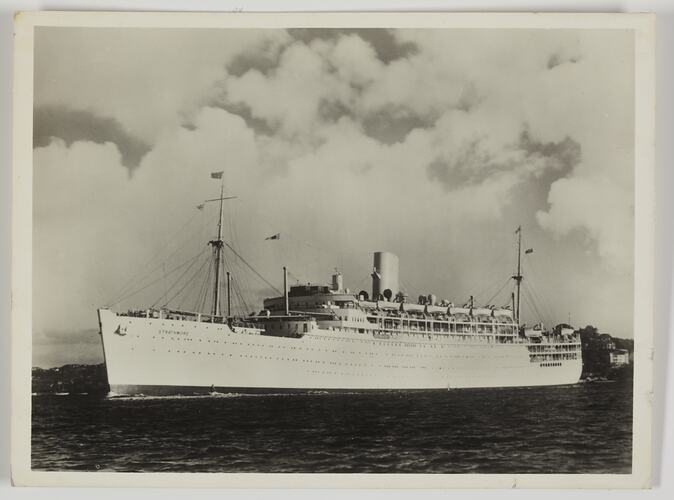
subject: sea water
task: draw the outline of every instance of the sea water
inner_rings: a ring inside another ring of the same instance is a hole
[[[448,473],[629,473],[631,469],[632,425],[632,383],[616,382],[554,387],[406,392],[324,393],[253,395],[237,394],[212,394],[207,396],[106,398],[81,395],[37,395],[32,397],[32,466],[34,470],[215,472]]]

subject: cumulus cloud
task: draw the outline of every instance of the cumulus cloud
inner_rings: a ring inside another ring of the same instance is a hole
[[[305,134],[316,125],[320,106],[323,101],[332,101],[343,102],[348,101],[349,89],[347,84],[331,76],[321,52],[327,50],[326,44],[318,39],[309,46],[302,43],[295,43],[285,49],[280,59],[279,66],[268,77],[257,70],[250,70],[239,78],[227,78],[226,83],[226,97],[228,101],[245,104],[251,111],[252,116],[265,120],[285,135],[294,136]]]
[[[547,211],[539,211],[536,216],[542,227],[552,232],[560,238],[575,230],[583,232],[589,245],[595,247],[606,264],[622,272],[630,271],[633,255],[633,216],[633,206],[627,201],[632,199],[632,193],[606,178],[565,178],[557,181],[552,185],[549,195],[549,201],[551,208]]]
[[[560,168],[554,161],[557,151],[535,151],[531,148],[546,146],[550,149],[556,142],[525,142],[529,137],[523,134],[522,114],[501,115],[497,98],[484,96],[484,82],[477,86],[473,71],[459,72],[455,66],[466,63],[461,57],[438,59],[437,45],[422,39],[433,50],[418,51],[416,41],[400,41],[414,46],[415,50],[408,55],[383,62],[372,44],[357,34],[331,31],[329,36],[304,36],[301,41],[285,47],[279,57],[277,67],[263,72],[254,68],[239,76],[231,75],[224,80],[223,107],[230,110],[243,107],[246,120],[259,131],[274,130],[296,144],[307,145],[293,148],[297,154],[310,153],[325,140],[332,124],[345,117],[359,123],[359,131],[383,145],[404,144],[409,133],[419,129],[426,134],[428,146],[433,149],[432,154],[421,154],[420,158],[431,157],[420,169],[426,168],[431,179],[441,181],[445,187],[465,181],[477,182],[492,174],[519,169],[521,174],[501,176],[502,194],[506,194],[529,175],[540,176],[544,170],[558,171],[558,178],[568,172],[568,167]],[[565,148],[571,139],[563,139],[558,148]],[[575,163],[563,157],[560,162],[566,165]],[[491,181],[491,192],[499,184]],[[291,159],[286,156],[282,164]]]
[[[273,33],[276,35],[262,37],[252,40],[249,44],[238,47],[240,52],[236,53],[226,65],[228,74],[235,76],[241,76],[249,71],[254,70],[266,75],[278,65],[281,52],[285,45],[292,40],[289,35],[282,31]]]
[[[491,150],[485,144],[485,136],[478,136],[466,140],[453,148],[451,157],[434,160],[427,168],[430,179],[439,180],[448,191],[467,185],[475,185],[504,174],[514,174],[512,178],[524,182],[529,177],[539,177],[552,171],[559,177],[567,175],[580,160],[580,145],[568,137],[558,142],[543,143],[532,139],[530,132],[525,128],[520,134],[516,143],[502,145],[496,150]]]
[[[513,228],[522,223],[533,246],[546,250],[561,264],[547,274],[551,288],[572,279],[586,287],[600,300],[611,272],[629,267],[632,215],[632,131],[630,65],[612,54],[629,54],[629,37],[616,33],[556,31],[372,30],[212,30],[112,33],[90,29],[59,31],[40,28],[36,41],[35,242],[35,328],[38,335],[90,327],[95,307],[105,303],[134,265],[162,254],[186,214],[197,214],[177,240],[191,242],[175,256],[179,260],[199,251],[212,235],[212,206],[199,213],[194,207],[216,189],[209,172],[224,169],[227,191],[240,197],[227,206],[243,251],[265,276],[277,276],[280,261],[307,280],[323,279],[338,263],[348,276],[369,275],[369,251],[387,249],[397,252],[415,282],[448,298],[463,297],[475,283],[475,271],[456,262],[492,260],[497,248],[509,247]],[[586,311],[587,306],[572,293],[560,310]],[[150,289],[134,297],[134,303],[151,303],[162,290]],[[48,291],[67,280],[70,292],[56,297]],[[287,236],[269,246],[259,243],[279,230]],[[606,317],[615,324],[630,324],[629,318]],[[306,242],[321,250],[308,258]],[[599,313],[589,310],[578,314],[593,319]],[[580,273],[570,264],[588,262]],[[575,239],[580,233],[585,242],[580,250]],[[268,285],[256,284],[254,295]]]
[[[72,109],[93,111],[96,115],[115,118],[130,133],[151,145],[163,131],[187,120],[202,106],[218,96],[213,83],[227,74],[227,67],[249,50],[270,53],[290,40],[285,30],[228,30],[114,29],[37,27],[35,35],[36,50],[35,59],[35,106],[66,106]]]
[[[356,35],[348,38],[358,38],[366,42],[372,47],[376,54],[378,59],[384,63],[388,63],[397,59],[405,58],[416,53],[418,49],[416,45],[410,41],[401,41],[395,36],[396,30],[388,29],[359,29],[355,28],[335,29],[325,29],[315,28],[309,29],[295,28],[288,31],[291,36],[306,43],[316,39],[331,40],[335,40],[347,35]]]
[[[120,152],[124,166],[130,169],[137,167],[143,156],[150,150],[150,146],[145,142],[127,132],[115,118],[100,116],[90,111],[70,109],[64,106],[35,107],[34,114],[33,147],[42,147],[48,145],[53,138],[59,138],[69,145],[76,141],[89,141],[100,144],[111,142],[117,145]]]

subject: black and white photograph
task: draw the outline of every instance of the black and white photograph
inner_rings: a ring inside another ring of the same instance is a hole
[[[373,474],[403,477],[563,476],[556,484],[588,475],[605,485],[647,487],[650,448],[648,410],[637,410],[638,381],[648,389],[652,368],[645,361],[652,336],[649,199],[652,159],[637,142],[642,105],[650,105],[648,16],[614,15],[609,30],[592,21],[574,25],[568,17],[480,27],[474,22],[380,19],[370,24],[338,18],[227,21],[179,24],[170,14],[142,27],[149,17],[95,15],[96,23],[65,15],[29,19],[31,51],[16,55],[31,68],[26,93],[31,115],[18,120],[31,146],[24,164],[13,166],[28,198],[14,198],[26,218],[15,229],[28,244],[21,260],[28,270],[23,314],[12,333],[25,339],[26,457],[27,474],[75,473],[93,480],[97,473],[260,474]]]

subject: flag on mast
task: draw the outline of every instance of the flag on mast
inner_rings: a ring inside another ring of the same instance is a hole
[[[195,207],[199,210],[203,210],[205,205],[204,203],[198,205]]]
[[[528,248],[530,249],[525,250],[525,254],[529,254],[533,253],[533,248]]]
[[[223,175],[224,171],[220,171],[216,172],[212,172],[211,174],[211,178],[216,179],[221,179]]]
[[[279,240],[280,238],[280,233],[277,233],[273,235],[266,238],[264,239],[267,240]]]
[[[518,227],[515,232],[515,234],[517,234],[521,232],[521,225],[519,226]]]

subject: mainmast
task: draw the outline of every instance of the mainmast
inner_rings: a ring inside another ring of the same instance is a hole
[[[516,281],[516,293],[517,297],[516,306],[516,318],[519,325],[520,320],[520,292],[521,284],[523,277],[521,271],[521,248],[522,234],[521,226],[518,226],[516,232],[518,235],[517,258],[517,274],[511,277]]]
[[[283,270],[283,279],[284,301],[284,311],[286,316],[290,316],[289,307],[289,300],[287,282],[287,269],[284,265]]]

